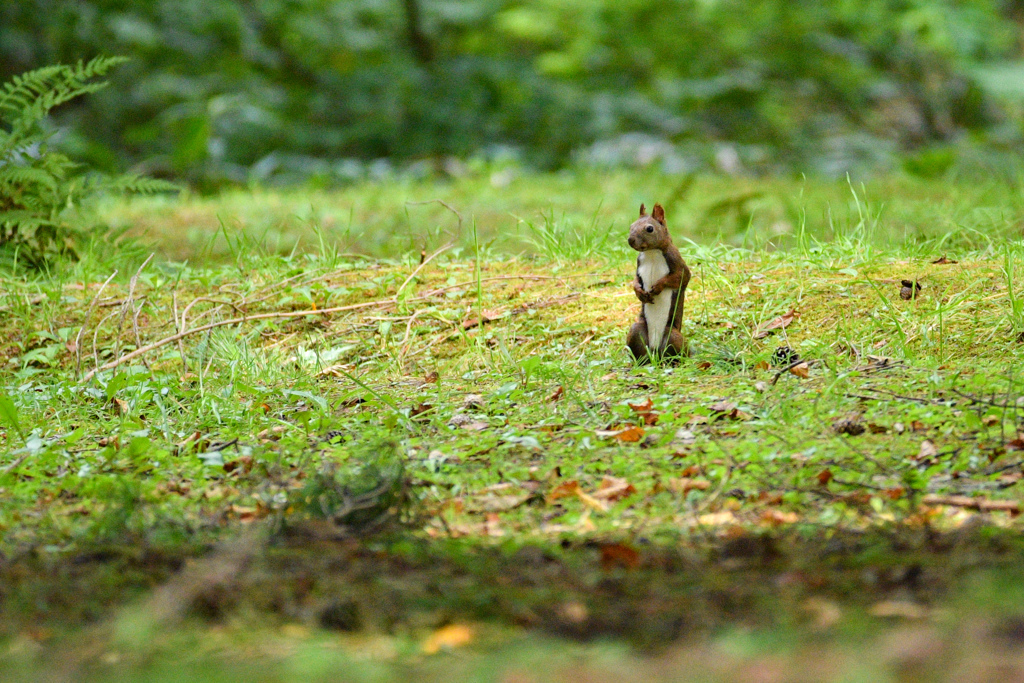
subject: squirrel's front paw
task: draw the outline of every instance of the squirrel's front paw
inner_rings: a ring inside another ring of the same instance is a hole
[[[634,289],[637,298],[643,303],[652,303],[654,299],[652,295],[641,288],[638,287]]]

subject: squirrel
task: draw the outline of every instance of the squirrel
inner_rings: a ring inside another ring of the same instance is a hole
[[[660,204],[655,204],[649,217],[641,203],[639,217],[630,227],[628,240],[629,246],[638,252],[636,274],[633,284],[634,292],[642,304],[638,321],[632,325],[627,338],[627,345],[635,360],[641,363],[654,358],[672,358],[688,354],[688,347],[680,330],[684,306],[685,292],[691,276],[690,271],[671,239],[665,223],[664,210]]]

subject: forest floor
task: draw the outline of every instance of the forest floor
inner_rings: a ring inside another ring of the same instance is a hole
[[[339,192],[273,192],[113,203],[102,208],[108,222],[131,229],[118,246],[100,241],[79,262],[45,272],[2,276],[0,292],[0,667],[4,680],[696,680],[1007,680],[1024,675],[1023,428],[1024,391],[1015,369],[1024,352],[1021,214],[1016,188],[891,179],[873,186],[648,177],[627,193],[623,177],[505,177],[494,173],[465,181],[367,184]],[[626,230],[640,202],[665,195],[669,226],[693,272],[683,325],[693,356],[675,364],[632,366],[623,345],[637,310]]]

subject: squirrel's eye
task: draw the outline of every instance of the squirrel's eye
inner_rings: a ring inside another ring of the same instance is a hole
[[[649,225],[647,226],[646,227],[646,232],[651,233],[655,230],[654,229],[653,226]]]

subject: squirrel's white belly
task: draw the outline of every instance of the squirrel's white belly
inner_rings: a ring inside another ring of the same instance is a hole
[[[656,296],[653,303],[644,304],[644,315],[647,325],[649,349],[660,350],[663,343],[671,312],[673,289],[665,289]],[[658,249],[651,249],[639,253],[637,270],[645,291],[650,291],[654,284],[669,273],[669,267],[662,251]]]

